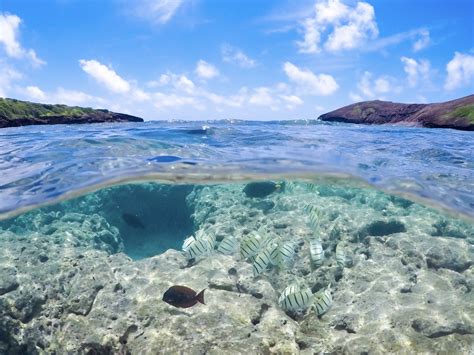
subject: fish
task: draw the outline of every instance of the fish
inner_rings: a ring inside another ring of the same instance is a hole
[[[197,302],[205,304],[204,299],[204,294],[205,288],[197,294],[194,290],[190,288],[185,286],[176,285],[169,288],[164,294],[162,300],[167,303],[175,307],[180,308],[188,308],[194,306]]]
[[[318,229],[320,225],[321,215],[317,209],[313,208],[309,213],[309,224],[312,228],[317,229]]]
[[[195,236],[196,240],[201,240],[205,241],[209,244],[209,248],[214,249],[216,242],[216,235],[212,233],[205,233],[204,231],[200,230],[199,231],[195,233],[197,234]]]
[[[340,268],[344,268],[346,264],[346,256],[344,247],[342,242],[339,242],[336,247],[336,252],[335,250],[336,256],[336,260],[337,264]]]
[[[279,252],[278,257],[279,266],[283,267],[289,265],[293,260],[295,253],[295,243],[292,241],[289,241],[282,243],[279,248]]]
[[[127,213],[123,213],[121,217],[127,224],[128,225],[136,229],[145,229],[145,227],[144,225],[138,216],[133,214]]]
[[[187,252],[191,244],[195,241],[195,237],[193,236],[189,236],[191,237],[186,238],[183,243],[182,248],[183,251]]]
[[[204,239],[194,239],[194,241],[191,240],[185,247],[186,250],[182,249],[184,250],[189,260],[190,259],[194,259],[198,257],[203,256],[209,255],[212,251],[213,249],[211,245],[208,240]],[[185,242],[186,244],[186,239]]]
[[[333,302],[333,299],[331,293],[331,289],[330,291],[331,284],[329,284],[327,288],[316,293],[313,297],[313,303],[312,307],[315,311],[318,316],[320,316],[327,312],[332,306]]]
[[[240,244],[240,254],[243,259],[248,259],[258,254],[262,246],[264,240],[263,239],[258,233],[254,232],[244,237]]]
[[[219,244],[218,249],[217,247],[217,252],[225,255],[229,255],[234,253],[238,247],[239,241],[235,238],[228,236],[223,239]]]
[[[258,253],[254,260],[253,267],[253,274],[255,277],[257,276],[265,270],[271,263],[271,253],[274,248],[274,243],[269,243],[263,250]]]
[[[278,303],[284,310],[289,311],[296,311],[305,310],[310,308],[313,300],[312,293],[311,289],[307,287],[301,287],[298,285],[294,284],[287,287],[282,293],[279,298]]]
[[[324,261],[324,252],[321,241],[319,238],[310,238],[309,241],[310,259],[312,264],[316,267],[318,267],[322,265]]]

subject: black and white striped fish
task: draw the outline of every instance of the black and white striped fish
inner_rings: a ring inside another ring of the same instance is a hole
[[[200,230],[196,232],[195,237],[196,240],[203,240],[207,241],[212,249],[214,249],[216,242],[216,235],[213,233],[209,231],[207,232],[202,231],[204,230]]]
[[[279,266],[284,267],[290,265],[292,262],[296,253],[295,249],[295,245],[296,246],[294,241],[288,241],[284,242],[279,245],[278,254],[278,262]]]
[[[336,247],[336,253],[335,251],[336,256],[336,260],[337,264],[340,268],[344,268],[346,264],[346,255],[343,243],[341,242],[339,242]]]
[[[311,289],[307,287],[300,287],[297,285],[290,285],[282,292],[279,298],[278,303],[284,310],[289,311],[296,311],[305,310],[310,307],[313,301]]]
[[[318,209],[315,208],[309,212],[309,225],[315,230],[316,230],[320,227],[321,223],[321,214]]]
[[[185,252],[188,259],[193,259],[209,255],[212,252],[213,248],[207,239],[197,239],[193,238],[194,240],[190,239],[191,237],[186,239],[183,245],[183,249]]]
[[[330,288],[332,286],[329,284],[327,288],[318,292],[313,296],[313,300],[314,302],[312,306],[314,309],[317,315],[320,316],[327,312],[332,306],[333,302],[333,301]]]
[[[254,277],[258,276],[260,274],[271,265],[271,252],[274,245],[274,243],[269,243],[265,248],[258,253],[254,260],[253,265],[253,273]]]
[[[264,241],[262,237],[258,234],[258,233],[254,232],[250,234],[243,238],[240,244],[240,254],[243,259],[247,259],[252,257],[258,254],[261,248]]]
[[[217,251],[222,254],[227,255],[233,254],[236,250],[239,244],[239,242],[236,238],[229,236],[227,236],[220,242]]]
[[[318,267],[322,265],[324,261],[324,252],[321,241],[319,238],[311,238],[310,240],[309,238],[309,243],[310,259],[312,264],[316,267]]]

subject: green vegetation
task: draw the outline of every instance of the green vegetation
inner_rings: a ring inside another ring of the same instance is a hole
[[[82,116],[83,114],[95,112],[95,110],[91,108],[74,107],[63,105],[41,104],[17,100],[16,99],[0,98],[0,117],[4,117],[11,120],[21,118],[39,118],[58,115],[76,116]],[[102,111],[106,112],[108,111],[104,110]]]
[[[443,117],[448,118],[466,118],[468,119],[470,123],[474,123],[474,104],[470,104],[472,105],[467,105],[459,107],[456,109],[444,115]]]

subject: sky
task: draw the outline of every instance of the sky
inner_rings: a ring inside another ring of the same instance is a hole
[[[0,96],[45,103],[57,103],[106,109],[135,115],[151,120],[251,119],[256,120],[313,119],[326,112],[355,102],[376,99],[410,103],[440,102],[474,94],[474,1],[470,0],[218,0],[0,0]]]

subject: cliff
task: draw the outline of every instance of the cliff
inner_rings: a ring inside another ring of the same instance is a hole
[[[42,104],[5,98],[0,98],[0,128],[30,125],[61,124],[103,123],[108,122],[144,122],[141,118],[125,114],[117,113],[106,110],[63,105]]]
[[[401,124],[428,127],[431,128],[449,128],[472,131],[474,130],[474,95],[470,95],[462,98],[441,103],[423,104],[406,104],[383,101],[367,101],[354,104],[343,107],[320,116],[319,119],[323,121],[346,122],[360,124]]]

